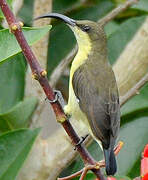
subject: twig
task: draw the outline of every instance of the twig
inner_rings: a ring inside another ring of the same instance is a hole
[[[89,167],[85,167],[81,175],[79,180],[84,180],[85,177],[89,169]],[[91,166],[90,169],[92,168]]]
[[[22,32],[21,27],[23,26],[22,22],[17,22],[17,21],[12,12],[8,6],[5,0],[0,0],[0,6],[4,15],[5,16],[8,23],[11,31],[15,36],[19,44],[22,49],[22,51],[26,58],[31,68],[33,77],[34,79],[38,80],[44,91],[46,95],[49,100],[53,100],[55,99],[55,95],[48,82],[48,80],[46,76],[46,71],[42,69],[31,49],[28,44]],[[62,108],[59,102],[54,102],[56,103],[51,103],[52,107],[54,111],[58,122],[60,122],[63,127],[71,139],[74,145],[79,144],[77,143],[81,140],[80,139],[74,130],[72,126],[64,113]],[[77,146],[77,150],[85,163],[92,165],[96,164],[96,162],[90,155],[86,149],[87,148],[84,148],[82,144],[81,144]],[[94,172],[97,177],[101,180],[105,180],[105,177],[104,177],[99,169],[93,169],[92,171]]]
[[[140,93],[139,92],[138,90],[145,85],[148,81],[148,72],[135,86],[128,91],[125,95],[120,98],[120,106],[121,106],[127,102],[130,98]]]
[[[88,171],[88,170],[92,170],[94,167],[94,169],[96,168],[100,168],[105,167],[105,160],[102,160],[96,163],[98,164],[95,165],[88,165],[79,171],[75,173],[70,176],[69,176],[62,178],[58,178],[58,180],[69,180],[74,178],[80,175],[81,175],[80,178],[80,180],[84,180],[85,177]],[[120,151],[121,150],[123,146],[123,142],[121,140],[116,147],[114,149],[114,154],[117,156]]]
[[[107,24],[107,23],[113,19],[120,13],[124,11],[129,7],[138,2],[138,0],[128,0],[123,4],[119,5],[118,7],[114,9],[108,14],[103,18],[98,21],[98,23],[103,25],[103,26]]]
[[[50,82],[54,87],[63,73],[63,70],[69,65],[72,60],[72,59],[75,55],[76,51],[75,47],[64,59],[62,59],[60,63],[55,69],[51,75]],[[127,2],[121,5],[114,9],[108,14],[103,18],[98,21],[99,24],[103,24],[101,25],[103,26],[107,23],[113,19],[120,13],[124,11],[129,7],[134,4],[138,2],[138,0],[127,0]],[[56,73],[56,77],[55,75]]]
[[[56,180],[69,180],[74,178],[82,174],[83,170],[82,168],[81,170],[69,176],[63,178],[59,178]]]

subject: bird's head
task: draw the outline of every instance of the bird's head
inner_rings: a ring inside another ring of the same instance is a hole
[[[78,43],[78,45],[82,44],[86,45],[86,44],[94,42],[94,43],[100,41],[102,44],[105,39],[105,34],[102,26],[101,26],[97,23],[92,21],[86,20],[75,20],[64,15],[56,13],[50,13],[48,14],[47,14],[37,17],[35,20],[42,18],[54,18],[59,19],[63,21],[71,28],[74,33]]]

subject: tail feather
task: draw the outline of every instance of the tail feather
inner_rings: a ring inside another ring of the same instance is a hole
[[[115,157],[113,149],[109,149],[111,148],[107,149],[104,149],[104,153],[106,166],[106,174],[109,175],[114,175],[115,174],[117,170],[117,166]]]

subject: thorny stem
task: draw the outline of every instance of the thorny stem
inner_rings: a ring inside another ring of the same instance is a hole
[[[48,80],[46,76],[46,71],[42,69],[31,49],[28,44],[23,34],[21,29],[22,23],[17,21],[15,17],[10,9],[7,4],[5,0],[0,0],[0,6],[5,17],[10,27],[11,32],[14,34],[19,44],[22,49],[22,51],[26,58],[31,68],[34,79],[38,80],[44,91],[46,95],[49,100],[54,100],[55,96],[53,91],[48,82]],[[57,121],[61,122],[62,125],[65,130],[71,139],[74,145],[77,144],[80,140],[80,139],[73,128],[63,111],[62,107],[61,106],[58,102],[54,103],[51,103],[53,109],[56,115],[57,119]],[[92,165],[93,165],[96,163],[95,161],[90,155],[84,146],[80,144],[80,145],[77,146],[77,150],[85,163]],[[104,177],[99,169],[94,169],[92,170],[100,180],[105,180],[105,177]]]

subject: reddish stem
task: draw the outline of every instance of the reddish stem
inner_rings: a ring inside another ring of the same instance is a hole
[[[22,49],[23,54],[25,55],[26,59],[30,66],[33,74],[34,78],[38,80],[44,91],[46,95],[49,100],[54,100],[55,96],[53,91],[48,82],[48,80],[46,76],[44,75],[46,74],[45,72],[41,67],[32,51],[27,42],[22,32],[21,27],[21,23],[17,22],[17,21],[15,17],[10,9],[7,4],[5,0],[0,0],[0,6],[5,17],[10,27],[11,31],[15,36],[19,44]],[[81,140],[80,139],[78,136],[70,123],[67,119],[66,115],[65,115],[61,106],[58,102],[54,103],[51,103],[53,109],[56,115],[58,121],[59,121],[63,122],[61,123],[63,127],[71,139],[74,144],[79,144],[77,143]],[[94,165],[96,163],[95,161],[90,155],[86,149],[81,144],[77,146],[77,150],[80,154],[85,163]],[[105,180],[104,176],[102,175],[100,170],[99,169],[96,169],[92,170],[100,180]]]

